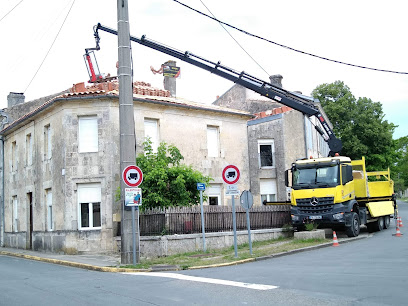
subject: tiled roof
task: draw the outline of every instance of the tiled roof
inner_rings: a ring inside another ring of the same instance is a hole
[[[152,87],[149,83],[141,82],[133,82],[133,98],[141,101],[186,107],[189,108],[228,113],[237,115],[252,116],[247,112],[239,110],[231,109],[210,104],[210,105],[193,102],[179,98],[172,98],[169,91]],[[35,109],[25,114],[10,124],[1,131],[0,134],[19,124],[25,120],[53,104],[56,100],[73,98],[74,97],[84,97],[101,96],[108,95],[119,96],[119,85],[117,81],[98,83],[87,87],[84,83],[75,83],[68,93],[64,93],[54,97]]]
[[[256,119],[257,119],[266,117],[278,114],[284,113],[293,109],[287,106],[281,106],[283,107],[274,108],[274,109],[261,112],[253,114],[255,115],[254,121]]]

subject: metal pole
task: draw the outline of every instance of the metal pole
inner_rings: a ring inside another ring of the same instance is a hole
[[[247,224],[248,234],[249,243],[250,253],[252,256],[252,243],[251,239],[250,222],[249,209],[246,209]]]
[[[137,240],[136,245],[137,245],[136,258],[136,262],[139,263],[140,263],[140,229],[139,216],[140,216],[139,212],[139,208],[140,207],[136,206],[137,224],[137,237],[136,235]]]
[[[135,129],[133,99],[132,80],[131,57],[128,5],[128,0],[117,0],[117,7],[118,31],[118,69],[119,91],[119,118],[120,140],[120,174],[127,166],[135,164],[136,157],[135,146],[136,142],[135,135]],[[121,234],[121,264],[130,264],[132,260],[131,216],[130,212],[122,207]],[[122,203],[124,202],[126,186],[122,179],[121,184],[121,195]]]
[[[136,243],[135,226],[135,206],[133,206],[131,207],[132,217],[132,233],[133,257],[133,264],[135,267],[136,263]]]
[[[203,207],[203,201],[202,190],[200,190],[200,196],[201,214],[202,231],[203,247],[203,252],[206,252],[205,232],[204,214]]]
[[[232,202],[232,206],[233,224],[234,242],[235,258],[239,257],[238,256],[237,251],[237,240],[236,223],[236,217],[235,208],[234,195],[231,196]]]

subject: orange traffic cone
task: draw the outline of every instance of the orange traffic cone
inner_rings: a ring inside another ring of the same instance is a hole
[[[394,236],[399,237],[403,236],[402,235],[398,226],[396,229],[396,234],[394,234]]]
[[[337,241],[337,236],[335,231],[333,231],[333,246],[335,247],[339,246],[338,239]]]
[[[402,220],[402,218],[400,217],[398,217],[399,225],[399,227],[403,227]]]

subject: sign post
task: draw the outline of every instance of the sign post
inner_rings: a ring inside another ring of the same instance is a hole
[[[138,206],[142,205],[142,192],[141,188],[135,188],[140,185],[143,180],[143,174],[140,168],[136,166],[132,165],[127,167],[123,170],[122,177],[124,183],[128,186],[134,188],[125,188],[125,206],[131,207],[132,217],[132,231],[133,253],[133,265],[135,265],[139,262],[140,256],[140,242],[139,219],[139,211]],[[135,206],[137,209],[137,230],[138,236],[137,238],[138,246],[136,251],[136,236],[135,213]],[[138,255],[136,258],[136,254]]]
[[[205,189],[205,184],[203,183],[197,183],[197,190],[201,191],[200,192],[200,197],[201,215],[202,230],[203,248],[203,252],[206,252],[205,232],[204,214],[203,207],[203,198],[202,194]]]
[[[253,205],[253,197],[250,191],[244,190],[240,198],[241,202],[241,206],[246,210],[247,223],[248,235],[249,243],[250,253],[252,256],[252,245],[251,236],[250,225],[249,210]]]
[[[227,187],[226,195],[231,195],[232,204],[233,226],[234,240],[234,244],[235,258],[239,257],[238,256],[237,249],[237,242],[236,221],[235,204],[234,200],[234,196],[238,194],[239,194],[239,192],[235,184],[237,183],[240,177],[240,172],[238,168],[233,165],[229,165],[224,168],[222,173],[222,177],[225,183],[228,184]]]

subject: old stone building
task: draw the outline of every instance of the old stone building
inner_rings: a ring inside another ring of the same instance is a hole
[[[248,120],[248,143],[249,159],[250,189],[254,197],[254,203],[260,205],[265,201],[269,202],[276,201],[288,201],[288,190],[285,185],[285,170],[290,168],[291,164],[297,159],[311,156],[318,157],[328,156],[329,151],[328,146],[321,135],[313,127],[320,124],[316,118],[306,116],[300,112],[292,109],[260,95],[239,85],[235,85],[223,95],[216,100],[213,104],[226,107],[248,111],[256,116],[253,120]],[[276,75],[270,77],[271,84],[282,88],[282,76]],[[295,93],[319,107],[321,112],[325,116],[320,104],[309,97]]]
[[[1,192],[2,224],[1,238],[4,246],[55,251],[73,250],[80,252],[107,252],[115,250],[115,238],[120,218],[120,206],[115,200],[115,193],[120,183],[119,154],[119,121],[118,86],[113,81],[86,88],[83,84],[76,84],[70,91],[42,100],[25,103],[17,93],[6,111],[10,114],[9,122],[0,133],[4,144],[2,171],[3,179]],[[214,179],[207,189],[210,204],[219,205],[227,204],[221,176],[223,167],[234,163],[241,171],[241,178],[237,186],[242,190],[249,189],[247,121],[253,117],[248,112],[211,105],[204,105],[169,97],[169,92],[151,87],[149,83],[135,82],[133,96],[137,154],[142,153],[142,145],[146,136],[150,136],[155,147],[162,141],[177,146],[185,158],[185,163]]]

